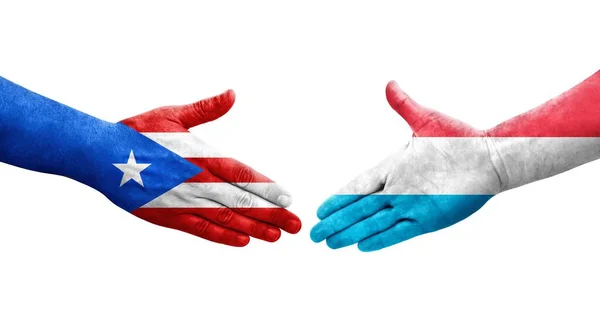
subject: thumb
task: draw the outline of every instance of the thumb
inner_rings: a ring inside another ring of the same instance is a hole
[[[414,132],[417,132],[421,123],[435,111],[425,108],[410,98],[398,85],[395,81],[391,81],[387,84],[386,91],[386,97],[389,104],[409,125]]]
[[[233,90],[228,90],[222,94],[190,104],[172,107],[176,110],[177,117],[183,126],[187,129],[194,127],[198,125],[218,119],[229,111],[235,102],[235,94]]]

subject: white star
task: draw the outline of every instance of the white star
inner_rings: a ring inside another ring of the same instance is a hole
[[[149,166],[152,164],[138,164],[136,161],[133,150],[131,150],[129,158],[126,164],[112,164],[124,173],[123,177],[121,181],[120,187],[122,186],[130,180],[134,180],[144,188],[144,185],[140,173]]]

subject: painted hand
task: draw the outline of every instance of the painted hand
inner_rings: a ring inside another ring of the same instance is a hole
[[[131,211],[134,215],[158,225],[183,231],[216,242],[233,246],[245,246],[251,237],[273,242],[279,239],[282,229],[290,233],[297,233],[301,227],[301,222],[295,215],[284,208],[291,204],[291,197],[288,192],[268,178],[249,167],[233,159],[222,155],[188,131],[189,128],[214,120],[225,114],[233,105],[235,97],[233,91],[228,91],[220,95],[188,105],[163,107],[125,120],[121,122],[175,154],[184,164],[175,174],[188,169],[179,184],[169,187],[167,191],[141,206]],[[153,151],[145,157],[136,155],[138,162],[131,162],[133,154],[115,167],[123,171],[122,187],[141,189],[136,177],[152,180],[156,173],[156,179],[164,178],[165,170],[151,170],[152,164],[147,169],[140,163],[149,163],[157,158]],[[152,187],[149,180],[143,188]]]
[[[444,228],[460,221],[474,213],[504,187],[498,172],[493,145],[485,133],[455,119],[417,104],[400,89],[395,82],[389,82],[386,91],[387,99],[392,108],[408,122],[414,133],[408,144],[376,166],[360,175],[319,207],[317,215],[321,220],[311,231],[312,241],[319,242],[325,240],[330,248],[336,249],[357,243],[360,251],[375,251],[426,233]]]
[[[229,111],[236,99],[232,90],[218,96],[187,105],[162,107],[117,123],[110,123],[96,118],[40,95],[0,77],[0,162],[34,171],[64,176],[96,189],[120,208],[152,223],[186,232],[212,241],[233,246],[246,246],[250,236],[272,242],[278,240],[282,229],[290,233],[297,233],[301,227],[300,219],[284,208],[291,204],[291,197],[281,186],[247,166],[231,158],[222,155],[189,132],[189,128],[217,119]]]

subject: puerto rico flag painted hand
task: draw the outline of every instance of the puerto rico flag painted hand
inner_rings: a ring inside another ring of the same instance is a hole
[[[386,89],[386,96],[390,105],[410,126],[414,134],[408,144],[376,166],[360,175],[319,207],[317,215],[321,221],[311,230],[311,239],[316,242],[326,241],[329,248],[336,249],[357,243],[360,251],[375,251],[429,232],[435,231],[457,223],[475,212],[497,193],[563,172],[577,166],[600,158],[600,72],[591,77],[559,97],[537,108],[488,130],[479,130],[434,110],[419,105],[401,90],[395,82],[390,82]]]
[[[187,164],[195,168],[198,172],[188,174],[186,180],[133,210],[132,214],[156,224],[181,230],[213,241],[235,246],[242,246],[248,243],[249,236],[272,242],[280,238],[280,228],[290,233],[297,233],[301,227],[301,222],[295,215],[284,208],[291,204],[291,196],[287,191],[273,181],[237,160],[224,156],[188,131],[189,128],[214,120],[225,114],[233,106],[235,94],[230,90],[218,96],[188,105],[165,107],[154,110],[121,122],[185,160]],[[132,182],[133,187],[139,186]]]
[[[217,119],[232,107],[235,97],[232,91],[188,105],[162,107],[115,124],[100,120],[32,92],[0,77],[0,161],[31,170],[65,176],[97,189],[118,206],[135,215],[152,223],[186,232],[216,242],[234,246],[245,246],[251,237],[273,242],[279,239],[282,229],[290,233],[297,233],[301,227],[300,219],[284,208],[291,204],[291,197],[281,186],[247,166],[231,158],[222,155],[189,132],[189,128]]]

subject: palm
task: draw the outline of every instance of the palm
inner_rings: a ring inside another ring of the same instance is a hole
[[[415,132],[409,143],[375,167],[359,176],[322,205],[317,214],[322,221],[313,228],[310,236],[317,242],[327,239],[329,247],[338,248],[358,243],[361,250],[368,251],[377,250],[425,233],[434,231],[451,225],[473,214],[494,194],[499,192],[502,186],[491,157],[489,145],[484,133],[457,120],[418,105],[392,83],[387,88],[388,101],[407,121]]]

